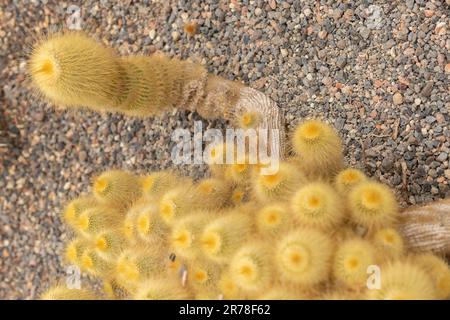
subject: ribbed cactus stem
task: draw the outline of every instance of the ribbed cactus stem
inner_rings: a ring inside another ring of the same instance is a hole
[[[399,231],[403,236],[406,242],[406,246],[412,250],[423,252],[432,251],[436,253],[446,254],[450,254],[450,199],[438,201],[422,206],[407,208],[401,212],[400,217]]]

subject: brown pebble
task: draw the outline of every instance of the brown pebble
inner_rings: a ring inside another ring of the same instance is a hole
[[[403,96],[398,92],[393,95],[393,102],[395,105],[399,105],[403,103]]]

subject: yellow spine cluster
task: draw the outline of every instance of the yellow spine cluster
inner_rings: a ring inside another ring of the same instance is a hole
[[[342,157],[340,140],[331,127],[317,120],[304,122],[295,132],[293,142],[297,156],[281,163],[279,171],[270,175],[263,175],[258,165],[213,166],[213,177],[195,182],[167,171],[157,172],[139,177],[124,171],[112,171],[101,174],[94,182],[92,195],[85,195],[70,202],[63,215],[65,221],[73,227],[77,236],[66,245],[65,256],[68,263],[79,265],[83,271],[101,278],[104,284],[104,296],[109,299],[383,299],[444,299],[450,296],[450,271],[445,261],[431,254],[420,255],[409,252],[396,228],[398,206],[393,192],[386,186],[368,179],[360,170],[348,168],[340,171]],[[92,298],[85,292],[55,288],[44,294],[43,298]],[[369,269],[377,266],[381,273],[381,288],[368,288]],[[223,153],[218,146],[212,155],[218,159]]]

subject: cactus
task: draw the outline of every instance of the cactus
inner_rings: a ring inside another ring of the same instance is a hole
[[[329,228],[334,227],[342,221],[344,212],[342,202],[340,198],[333,188],[327,184],[319,182],[308,184],[299,189],[292,198],[291,209],[301,223],[311,226],[321,228]]]
[[[29,62],[29,71],[34,83],[45,98],[58,106],[67,108],[76,107],[88,107],[97,111],[104,110],[107,105],[114,110],[122,103],[119,94],[125,84],[123,67],[112,50],[101,45],[92,39],[79,32],[70,32],[52,35],[37,45],[34,49]]]
[[[381,273],[381,281],[382,285],[380,289],[368,290],[368,299],[374,299],[401,300],[423,300],[436,299],[437,297],[436,291],[434,287],[432,278],[423,269],[409,261],[397,261],[387,266],[385,271]]]
[[[358,239],[355,238],[345,241],[338,247],[335,255],[335,259],[333,267],[333,273],[337,280],[338,281],[352,289],[361,289],[366,285],[367,277],[367,268],[371,265],[376,264],[376,259],[375,248],[368,240]]]
[[[138,176],[128,172],[115,170],[101,174],[93,181],[92,194],[84,195],[71,202],[64,212],[65,221],[74,227],[76,237],[69,242],[64,253],[67,263],[79,265],[84,272],[103,280],[105,298],[110,299],[308,299],[447,298],[449,290],[449,269],[443,260],[431,254],[419,255],[411,252],[420,248],[410,232],[411,225],[403,221],[403,216],[398,217],[395,197],[388,187],[369,179],[360,171],[349,168],[336,172],[337,167],[323,174],[308,172],[304,164],[298,162],[300,155],[281,162],[278,173],[264,176],[261,171],[262,164],[238,166],[229,165],[213,166],[213,176],[196,182],[169,171],[159,171]],[[381,289],[365,290],[368,278],[367,268],[372,264],[380,267],[383,285]],[[325,129],[324,148],[336,147],[336,134],[327,133],[328,126],[315,121],[320,131]],[[338,158],[334,153],[326,160],[327,152],[322,152],[322,164]],[[446,240],[439,239],[440,248],[445,250]],[[409,220],[415,229],[421,220]],[[80,292],[75,298],[89,298]],[[445,219],[435,219],[445,223],[439,227],[446,228]],[[224,154],[218,149],[217,158]],[[445,201],[439,208],[446,208]]]
[[[165,279],[155,278],[151,278],[140,284],[135,294],[134,295],[134,299],[141,300],[183,300],[192,299],[191,295],[186,289],[182,287],[180,283],[173,281],[168,281]]]
[[[50,288],[41,295],[41,300],[96,300],[98,299],[95,293],[85,289],[70,289],[62,285],[57,285]]]
[[[231,213],[221,217],[219,217],[207,225],[205,227],[201,235],[201,249],[204,255],[215,261],[224,262],[231,257],[234,252],[239,248],[241,244],[249,235],[251,226],[251,221],[247,215],[240,213]]]
[[[338,192],[342,195],[347,196],[350,191],[358,184],[367,180],[367,178],[364,173],[357,169],[351,168],[343,170],[336,176],[335,181],[335,186]]]
[[[142,196],[142,187],[141,182],[137,176],[128,172],[120,170],[114,170],[110,171],[107,171],[96,177],[93,186],[93,194],[100,203],[109,203],[119,208],[127,208],[136,200]]]
[[[253,183],[255,196],[260,202],[269,201],[278,201],[287,200],[299,185],[300,186],[305,180],[303,175],[294,164],[283,162],[279,165],[279,170],[275,173],[267,175],[260,173],[255,175]]]
[[[368,181],[368,182],[361,183],[353,189],[349,196],[349,204],[352,217],[356,223],[368,228],[372,228],[386,226],[391,226],[396,221],[398,210],[397,203],[394,195],[390,189],[384,185],[380,183]]]
[[[320,177],[333,177],[343,166],[342,146],[340,138],[334,130],[328,125],[317,120],[308,120],[298,126],[292,136],[292,145],[294,150],[297,155],[300,164],[308,175],[315,178]]]
[[[243,291],[256,293],[269,288],[273,280],[273,262],[271,259],[271,255],[270,248],[259,242],[255,242],[244,246],[236,253],[230,263],[230,274],[235,282]]]
[[[417,255],[413,258],[417,265],[423,268],[431,278],[433,282],[435,288],[436,294],[438,299],[448,299],[450,296],[450,268],[446,261],[439,257],[429,253],[425,253]]]
[[[193,213],[186,217],[182,218],[174,224],[170,238],[170,246],[178,256],[189,258],[193,258],[199,255],[201,247],[200,236],[205,226],[211,221],[214,216],[214,213],[206,211]]]
[[[376,231],[373,236],[372,240],[375,247],[378,251],[381,258],[388,259],[393,259],[400,258],[404,254],[405,248],[404,242],[401,235],[393,228],[384,228]]]
[[[93,196],[81,196],[71,201],[68,204],[63,212],[63,219],[70,227],[75,228],[77,227],[77,221],[80,215],[84,210],[89,209],[95,207],[98,203]]]
[[[332,251],[333,246],[329,238],[323,233],[317,230],[311,229],[298,228],[281,238],[275,249],[275,263],[282,281],[299,285],[306,289],[310,289],[313,286],[325,280],[329,273]]]
[[[269,237],[273,237],[277,236],[282,232],[288,230],[291,225],[293,220],[287,208],[281,203],[273,203],[275,204],[270,204],[263,207],[256,212],[255,222],[258,232],[263,236]]]

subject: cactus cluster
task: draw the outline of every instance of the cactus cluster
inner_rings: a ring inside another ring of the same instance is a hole
[[[262,176],[260,164],[212,165],[212,176],[196,182],[170,171],[155,172],[142,176],[119,170],[105,172],[93,179],[92,192],[71,201],[63,212],[62,218],[73,230],[75,237],[65,246],[66,263],[78,265],[82,271],[101,279],[105,290],[97,298],[114,299],[444,299],[450,296],[450,269],[444,260],[432,254],[410,252],[397,229],[398,209],[394,194],[388,187],[367,177],[358,169],[344,168],[341,143],[334,129],[321,121],[308,120],[298,126],[291,137],[294,155],[281,163],[277,173]],[[86,290],[66,289],[59,284],[42,295],[47,299],[92,299],[95,295]],[[368,270],[372,265],[380,268],[381,286],[376,288],[368,287]]]

